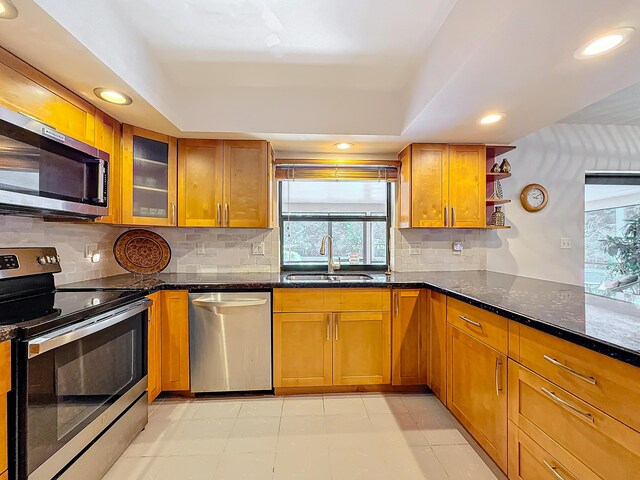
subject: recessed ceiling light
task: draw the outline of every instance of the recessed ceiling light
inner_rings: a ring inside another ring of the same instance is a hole
[[[353,144],[349,143],[338,143],[333,146],[339,149],[344,150],[349,149],[353,147]]]
[[[17,17],[18,13],[16,8],[10,0],[0,0],[0,19],[13,19]]]
[[[480,119],[479,122],[480,124],[485,125],[492,124],[498,122],[503,119],[505,115],[501,113],[493,113],[485,116]]]
[[[110,103],[118,105],[128,105],[132,103],[132,99],[128,96],[120,92],[113,90],[105,88],[94,88],[94,94],[101,99]]]
[[[578,59],[586,59],[605,54],[623,45],[628,41],[635,30],[631,27],[624,27],[606,33],[588,42],[575,51],[574,57]]]

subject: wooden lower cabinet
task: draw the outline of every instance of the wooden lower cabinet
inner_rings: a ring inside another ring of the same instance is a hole
[[[447,384],[447,407],[460,422],[473,436],[503,471],[507,471],[507,360],[506,356],[455,327],[448,325],[447,330],[448,379]]]
[[[601,479],[583,464],[577,462],[567,465],[561,462],[551,453],[536,443],[513,423],[509,422],[508,432],[509,438],[509,458],[508,475],[510,480],[539,480],[543,479],[554,480],[599,480]],[[552,451],[557,451],[558,447],[552,445]]]
[[[167,291],[162,291],[161,314],[162,321],[161,326],[161,391],[189,391],[190,385],[189,342],[188,291]]]
[[[273,299],[274,310],[273,327],[274,383],[275,388],[290,387],[315,387],[389,384],[391,380],[391,348],[390,291],[386,289],[354,289],[328,288],[324,289],[275,289]]]
[[[391,369],[390,318],[389,312],[343,312],[332,314],[334,327],[333,385],[351,385],[386,384],[390,383]]]
[[[446,295],[433,291],[429,291],[427,323],[427,338],[428,342],[427,351],[427,375],[428,385],[443,404],[446,404],[447,363],[447,336],[446,332],[447,326],[447,299]]]
[[[554,457],[579,478],[588,478],[580,475],[579,470],[583,465],[599,478],[607,480],[637,478],[640,471],[640,433],[582,400],[578,397],[515,362],[509,361],[509,420],[545,450],[554,452]]]
[[[162,321],[161,308],[161,298],[162,292],[157,292],[147,296],[153,303],[148,312],[148,402],[151,403],[158,395],[162,391],[161,378],[161,345],[162,341],[161,334],[161,325]]]
[[[284,387],[315,387],[332,385],[332,347],[331,314],[320,313],[275,313],[273,319],[274,371],[274,384],[275,388]]]
[[[428,342],[427,321],[428,315],[427,308],[429,291],[422,289],[398,289],[393,291],[392,348],[392,385],[427,385]]]
[[[7,467],[8,469],[8,415],[7,394],[12,389],[11,380],[11,371],[12,367],[11,360],[11,341],[5,341],[0,344],[0,472],[4,472],[0,476],[0,480],[4,478],[8,478]]]

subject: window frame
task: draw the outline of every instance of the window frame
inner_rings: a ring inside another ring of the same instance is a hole
[[[341,264],[340,271],[388,271],[390,260],[390,234],[392,223],[392,191],[391,182],[387,182],[386,203],[386,216],[360,215],[340,215],[333,216],[317,214],[297,214],[291,217],[298,221],[316,221],[329,222],[328,229],[330,233],[334,222],[363,221],[363,247],[365,254],[368,247],[368,242],[367,223],[382,223],[381,219],[384,218],[386,227],[386,259],[385,264],[363,265],[359,265]],[[285,217],[282,206],[283,199],[282,190],[282,185],[283,181],[278,181],[278,223],[280,231],[280,268],[281,272],[313,272],[326,270],[329,261],[323,263],[298,265],[285,264],[284,259],[284,227]],[[292,221],[288,217],[287,221]]]

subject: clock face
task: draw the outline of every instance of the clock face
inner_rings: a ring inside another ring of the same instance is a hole
[[[537,188],[532,188],[527,194],[527,202],[531,207],[538,208],[544,203],[545,198],[544,194],[541,190]]]
[[[547,204],[548,196],[546,189],[542,186],[538,184],[529,184],[523,190],[520,197],[523,207],[530,212],[536,212],[544,209]]]

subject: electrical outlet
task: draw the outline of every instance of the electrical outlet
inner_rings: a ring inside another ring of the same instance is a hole
[[[463,248],[464,248],[463,243],[462,241],[456,241],[452,243],[452,253],[455,255],[461,255]]]
[[[85,245],[85,258],[92,258],[93,254],[98,252],[98,247],[97,243],[91,243]]]
[[[410,244],[410,255],[421,255],[421,245],[419,244]]]
[[[203,242],[197,242],[196,245],[197,255],[198,255],[202,256],[206,254],[205,245],[205,243]]]
[[[560,248],[563,249],[572,249],[572,242],[571,238],[561,238],[560,241]]]
[[[252,243],[252,251],[253,255],[265,255],[265,246],[264,242],[259,242],[261,243]]]

